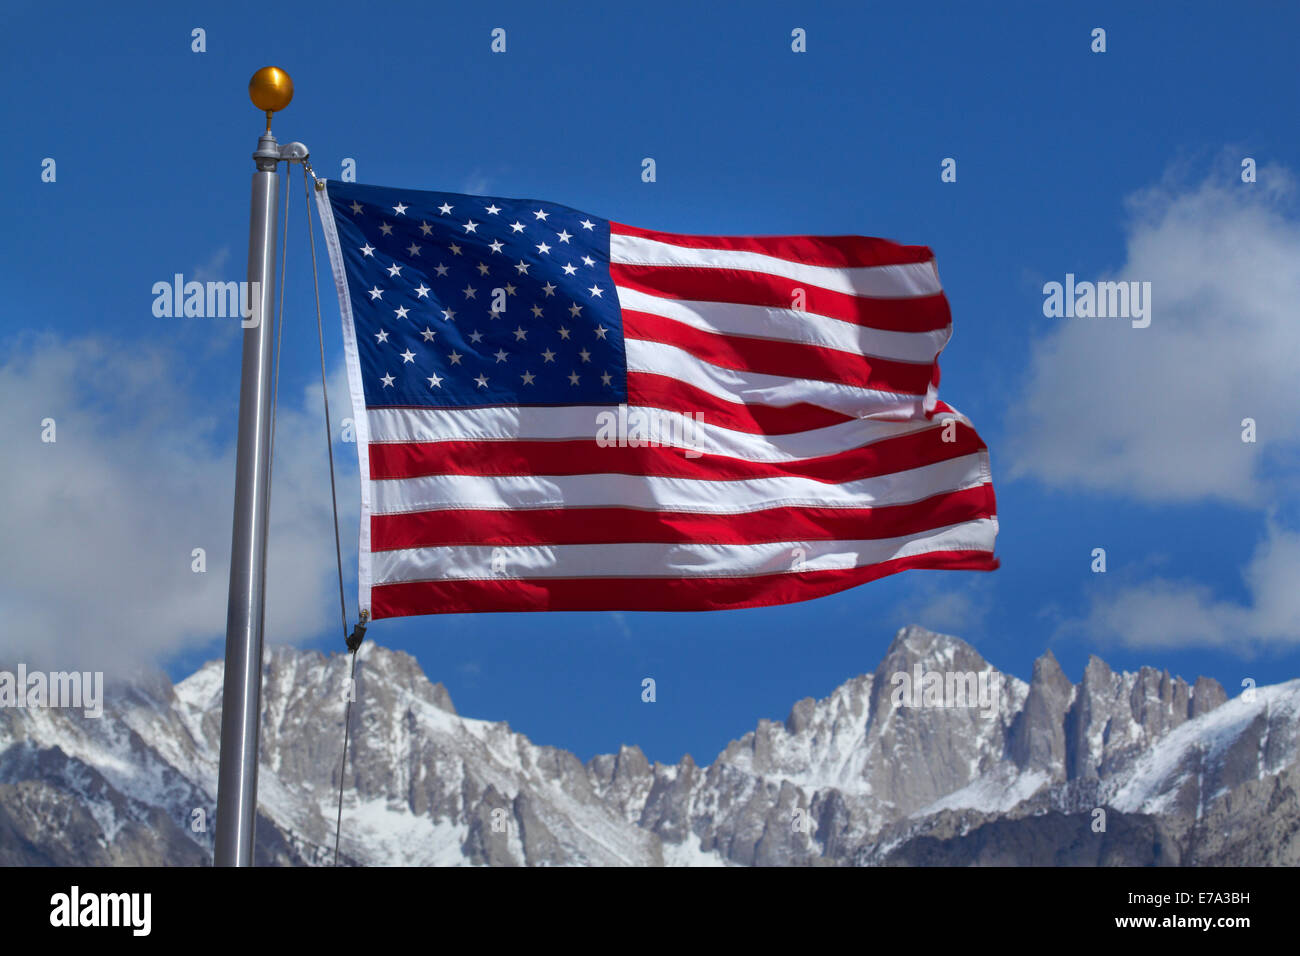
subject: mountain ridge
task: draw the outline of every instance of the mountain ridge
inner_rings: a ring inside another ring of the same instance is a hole
[[[874,671],[849,678],[824,697],[795,701],[784,721],[763,719],[703,766],[687,755],[673,765],[650,761],[634,744],[582,761],[566,750],[534,743],[505,724],[459,715],[444,685],[429,680],[412,656],[367,642],[360,653],[344,801],[342,857],[364,865],[923,865],[927,863],[1202,864],[1228,859],[1300,861],[1297,750],[1300,722],[1300,679],[1229,698],[1217,682],[1202,677],[1191,683],[1150,667],[1118,674],[1094,655],[1078,685],[1070,682],[1049,650],[1035,662],[1030,682],[1003,674],[960,638],[910,627],[899,630]],[[105,716],[96,722],[63,710],[0,712],[0,864],[67,862],[201,864],[210,859],[223,667],[214,660],[174,686],[158,673],[106,690]],[[332,854],[348,657],[276,646],[267,651],[264,673],[257,861],[274,865],[328,864]]]

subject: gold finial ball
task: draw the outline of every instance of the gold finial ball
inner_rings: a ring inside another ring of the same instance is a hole
[[[258,70],[249,81],[249,96],[254,105],[260,110],[270,113],[284,109],[291,101],[293,94],[293,85],[288,73],[277,67],[269,66]]]

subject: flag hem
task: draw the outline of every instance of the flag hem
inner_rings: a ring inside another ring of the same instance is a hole
[[[344,352],[351,402],[360,477],[360,515],[358,545],[358,612],[371,612],[372,577],[370,544],[371,508],[368,450],[370,440],[358,348],[345,268],[328,192],[328,182],[315,194],[339,301],[343,332]]]

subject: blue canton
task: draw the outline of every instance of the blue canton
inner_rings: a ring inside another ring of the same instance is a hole
[[[609,267],[609,221],[549,202],[391,189],[330,181],[328,190],[348,282],[366,405],[377,406],[609,405],[627,402],[626,366],[621,314]]]

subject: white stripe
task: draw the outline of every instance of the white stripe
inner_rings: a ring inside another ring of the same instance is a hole
[[[372,443],[432,443],[448,441],[554,441],[595,440],[604,416],[619,417],[619,406],[509,407],[468,408],[464,409],[402,408],[371,408],[368,413]],[[911,433],[942,427],[940,419],[897,422],[856,419],[826,427],[792,434],[760,435],[730,429],[703,421],[693,422],[694,436],[688,447],[701,452],[756,462],[789,462],[831,455]],[[629,410],[654,415],[660,437],[686,434],[687,414],[629,405]]]
[[[942,290],[932,261],[868,267],[830,267],[809,265],[756,252],[689,248],[647,238],[612,233],[610,237],[611,262],[619,264],[676,267],[714,268],[767,274],[787,278],[831,291],[876,298],[907,298],[937,294]]]
[[[909,536],[873,540],[795,541],[740,545],[664,543],[634,543],[508,547],[442,546],[383,552],[375,555],[376,584],[440,580],[510,580],[581,577],[598,578],[654,577],[659,578],[736,577],[847,569],[938,551],[961,550],[992,552],[997,528],[996,519],[978,519]]]
[[[359,356],[346,274],[339,240],[327,189],[323,187],[315,191],[318,214],[320,218],[340,304],[343,332],[344,352],[352,407],[360,476],[360,519],[358,561],[358,611],[370,611],[372,576],[370,541],[371,488],[368,455],[369,433]]]
[[[903,362],[927,364],[933,361],[951,337],[951,326],[927,332],[902,332],[873,329],[807,312],[734,303],[702,302],[668,299],[616,285],[621,308],[664,317],[707,332],[798,343],[832,349],[858,356],[863,355]]]
[[[798,476],[783,476],[733,480],[721,480],[600,473],[558,476],[533,475],[511,476],[442,475],[372,480],[374,514],[395,514],[443,509],[482,510],[613,507],[712,514],[738,514],[779,507],[866,508],[911,503],[937,495],[976,486],[988,479],[983,451],[953,459],[884,475],[835,484]]]
[[[837,383],[724,368],[705,361],[680,348],[663,343],[625,338],[626,365],[629,372],[647,372],[680,380],[726,401],[741,404],[787,407],[801,403],[808,403],[851,416],[900,419],[916,418],[923,415],[923,394],[915,396]]]

